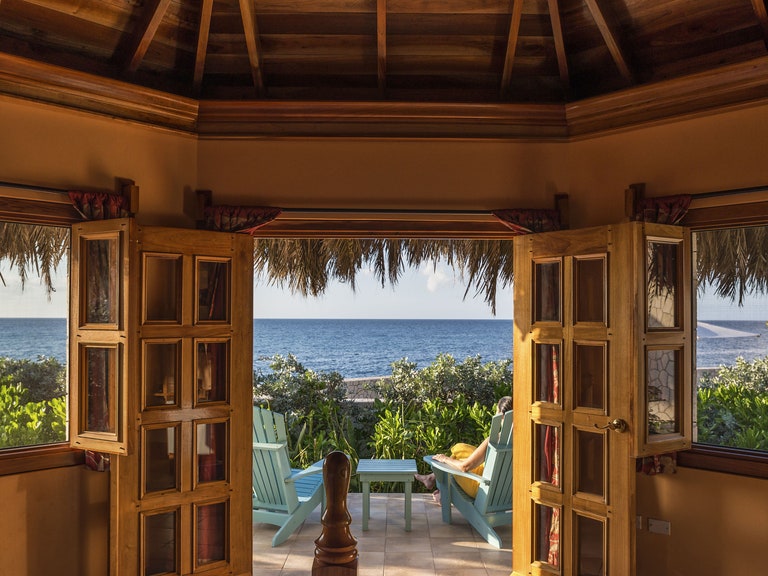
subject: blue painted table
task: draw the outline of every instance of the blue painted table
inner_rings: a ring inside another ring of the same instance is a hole
[[[405,497],[405,531],[411,531],[411,505],[412,483],[417,472],[415,459],[402,459],[398,460],[386,459],[361,459],[358,464],[356,472],[359,477],[363,487],[363,516],[362,527],[364,531],[368,530],[368,525],[370,513],[370,485],[371,481],[395,482],[403,482],[405,487],[404,493]]]

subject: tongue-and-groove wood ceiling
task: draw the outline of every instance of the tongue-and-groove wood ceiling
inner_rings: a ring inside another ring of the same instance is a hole
[[[448,132],[494,136],[538,135],[557,139],[720,106],[761,100],[768,96],[768,21],[765,0],[71,0],[0,0],[0,91],[203,133],[260,132],[281,123],[308,133],[406,134],[410,132],[441,136],[440,124]]]

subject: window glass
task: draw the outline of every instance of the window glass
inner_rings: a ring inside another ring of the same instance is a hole
[[[696,277],[696,341],[695,371],[696,397],[694,417],[694,441],[703,444],[757,450],[768,452],[768,430],[765,425],[768,408],[768,259],[768,226],[747,227],[701,231],[694,234]]]
[[[48,444],[67,441],[67,384],[66,377],[67,345],[69,228],[0,222],[0,449]]]

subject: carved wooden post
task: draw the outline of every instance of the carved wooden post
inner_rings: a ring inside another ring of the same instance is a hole
[[[323,474],[326,499],[326,508],[321,517],[322,533],[315,541],[316,547],[311,576],[356,576],[358,560],[357,541],[350,532],[351,517],[347,507],[347,495],[351,473],[350,461],[343,452],[335,451],[326,457],[323,469]]]

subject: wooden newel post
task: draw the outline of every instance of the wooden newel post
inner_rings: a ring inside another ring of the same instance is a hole
[[[347,496],[351,473],[350,459],[342,452],[334,451],[326,457],[323,468],[323,475],[326,498],[326,508],[321,517],[322,533],[315,541],[316,547],[311,576],[353,576],[357,574],[358,555],[356,546],[357,541],[350,532],[351,517],[347,507]]]

